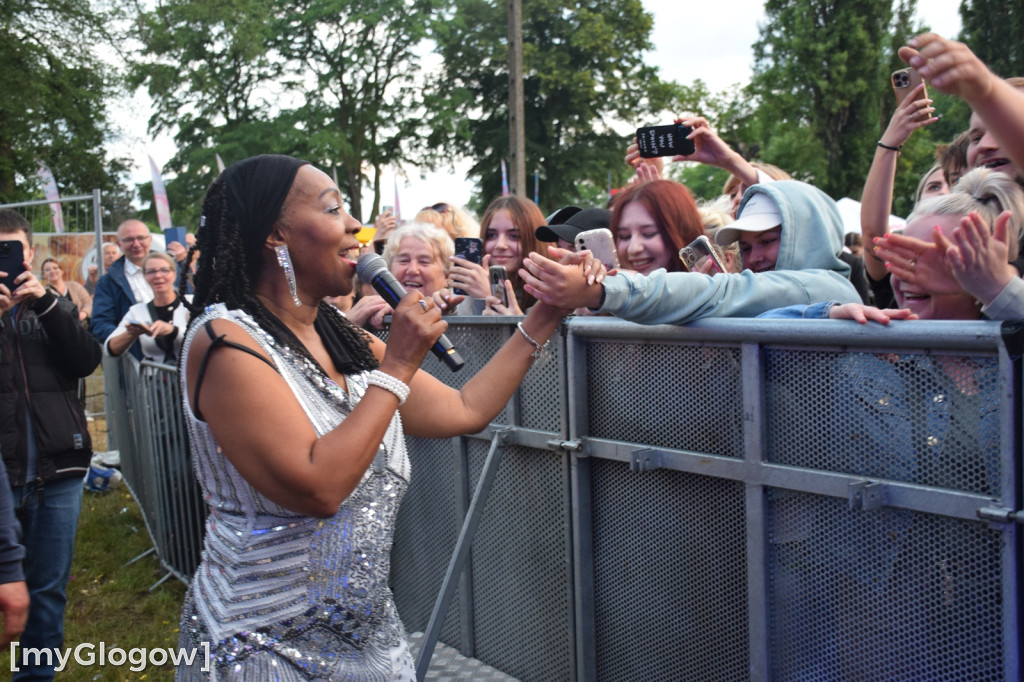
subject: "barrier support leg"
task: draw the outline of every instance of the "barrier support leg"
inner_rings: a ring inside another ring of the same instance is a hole
[[[504,446],[511,440],[512,428],[501,428],[494,433],[485,463],[476,487],[445,576],[422,641],[422,647],[416,660],[416,678],[420,682],[425,679],[431,658],[438,640],[441,627],[462,572],[468,559],[473,540],[504,453]]]

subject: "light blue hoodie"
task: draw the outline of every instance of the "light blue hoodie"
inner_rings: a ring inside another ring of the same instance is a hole
[[[774,271],[756,273],[746,270],[738,274],[727,273],[710,276],[696,273],[656,271],[646,276],[630,273],[604,278],[604,299],[598,311],[643,324],[683,324],[706,317],[754,317],[766,311],[785,306],[826,301],[857,302],[862,300],[848,279],[849,267],[837,255],[843,247],[843,225],[834,201],[819,189],[802,182],[790,180],[752,185],[746,192],[739,209],[739,216],[752,195],[762,193],[771,198],[779,208],[782,217],[779,253]]]

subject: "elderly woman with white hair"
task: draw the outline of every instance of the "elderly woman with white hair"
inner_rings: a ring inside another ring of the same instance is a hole
[[[922,200],[908,218],[902,235],[891,235],[879,240],[876,251],[885,261],[893,276],[893,287],[900,305],[910,308],[923,319],[977,319],[983,315],[990,319],[1024,319],[1024,285],[1013,263],[1019,256],[1019,237],[1024,219],[1024,193],[1011,176],[986,169],[976,169],[963,176],[949,194]]]
[[[454,242],[446,231],[432,224],[421,222],[409,222],[396,229],[389,236],[382,255],[390,271],[407,291],[418,291],[425,297],[432,298],[437,306],[446,314],[461,314],[466,315],[479,314],[483,307],[483,299],[478,302],[473,299],[455,295],[446,287],[451,258],[454,254]]]

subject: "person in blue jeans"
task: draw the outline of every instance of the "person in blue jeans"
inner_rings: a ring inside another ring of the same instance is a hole
[[[30,225],[19,213],[0,208],[0,239],[22,241],[26,269],[15,277],[13,291],[0,283],[0,432],[0,450],[8,475],[16,516],[22,527],[21,543],[25,546],[24,568],[31,602],[27,622],[21,638],[21,650],[63,648],[63,621],[68,580],[83,489],[83,480],[93,453],[84,408],[77,394],[78,380],[93,373],[101,358],[100,344],[79,324],[77,306],[46,291],[29,268],[33,255]],[[12,662],[13,680],[53,680],[53,665],[38,665],[48,657],[19,657]]]

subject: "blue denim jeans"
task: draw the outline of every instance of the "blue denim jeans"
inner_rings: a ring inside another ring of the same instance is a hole
[[[27,623],[20,639],[20,649],[37,648],[57,649],[63,646],[66,587],[69,577],[75,538],[83,491],[83,479],[71,478],[40,484],[32,483],[12,488],[16,514],[22,528],[21,541],[26,550],[24,569],[31,601]],[[15,673],[12,679],[18,681],[52,680],[54,676],[53,666],[20,665],[21,670]]]

